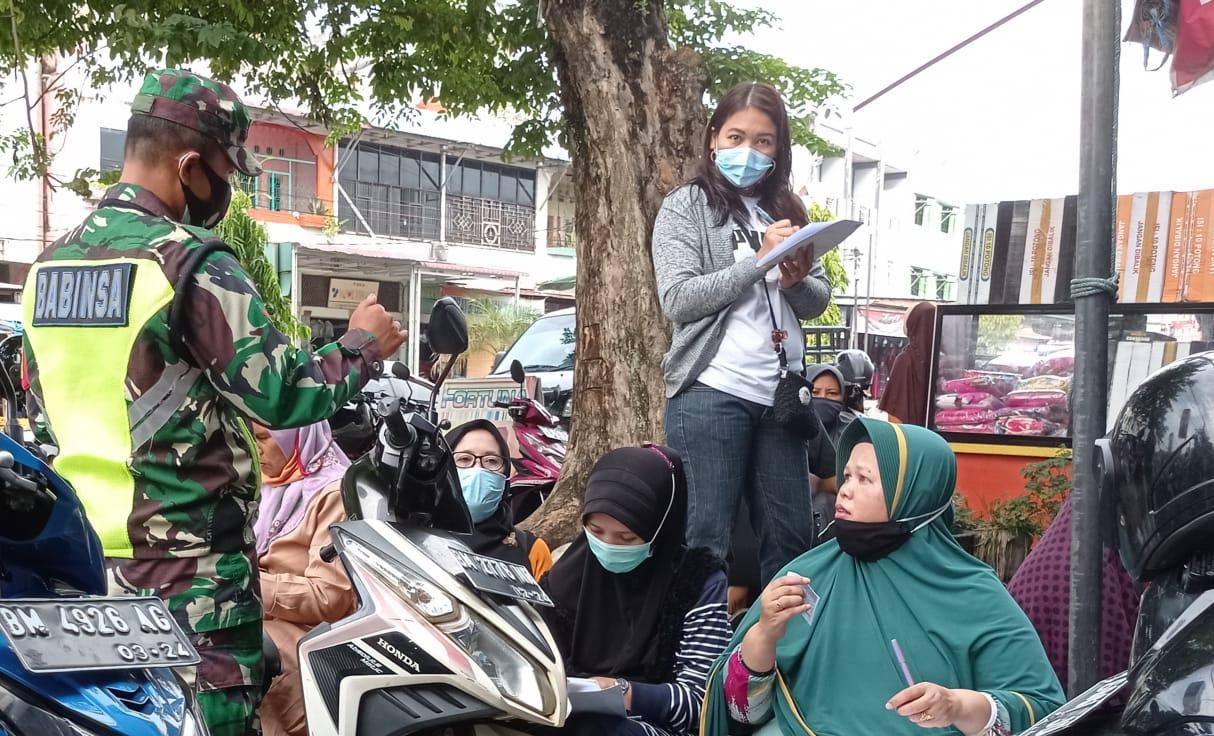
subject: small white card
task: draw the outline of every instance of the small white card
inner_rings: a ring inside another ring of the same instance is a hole
[[[820,598],[818,594],[814,591],[810,585],[807,584],[803,586],[805,598],[805,604],[810,605],[809,609],[802,614],[808,624],[812,622],[817,609]]]

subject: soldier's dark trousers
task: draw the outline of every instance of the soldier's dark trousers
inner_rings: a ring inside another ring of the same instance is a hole
[[[159,560],[111,559],[107,561],[110,596],[154,595],[165,600],[174,618],[190,638],[202,659],[197,668],[183,668],[176,671],[194,688],[198,704],[212,736],[258,736],[261,732],[257,711],[260,701],[263,672],[262,623],[260,616],[251,621],[247,612],[239,616],[224,615],[224,603],[240,597],[239,592],[212,583],[225,577],[221,574],[231,555],[217,554],[198,558]],[[216,621],[233,625],[213,627]]]

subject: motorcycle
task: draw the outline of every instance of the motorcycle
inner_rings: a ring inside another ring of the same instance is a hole
[[[506,402],[493,402],[496,408],[506,409],[511,419],[520,454],[513,462],[515,472],[510,480],[508,502],[515,520],[524,520],[540,507],[555,486],[567,452],[568,432],[561,425],[560,419],[549,411],[542,402],[525,395]],[[526,374],[520,361],[516,360],[511,363],[510,374],[514,381],[525,387]]]
[[[1144,596],[1144,602],[1137,626],[1135,647],[1146,649],[1142,656],[1135,655],[1131,669],[1100,682],[1024,732],[1021,736],[1120,736],[1131,734],[1146,736],[1191,736],[1214,733],[1214,663],[1208,654],[1214,650],[1214,588],[1195,593],[1186,573],[1153,583]],[[1113,697],[1127,692],[1123,708],[1104,708]]]
[[[351,398],[329,421],[334,441],[352,461],[360,458],[372,449],[382,423],[377,408],[384,400],[412,398],[419,393],[423,397],[429,397],[436,388],[431,384],[411,375],[407,366],[399,362],[393,362],[388,376],[369,381],[362,391]]]
[[[320,552],[326,562],[341,558],[360,604],[353,616],[317,627],[300,641],[299,658],[309,730],[318,736],[398,736],[454,730],[479,734],[508,733],[510,720],[551,727],[562,727],[569,709],[563,663],[547,626],[531,604],[552,605],[526,567],[474,554],[460,536],[473,530],[450,451],[442,435],[435,408],[437,394],[452,365],[448,362],[427,404],[409,397],[384,400],[376,408],[382,423],[373,450],[352,464],[343,481],[343,498],[349,520],[331,527],[333,544]],[[444,298],[436,302],[426,332],[435,352],[455,356],[468,349],[465,318],[453,300]]]
[[[0,370],[9,425],[0,437],[0,736],[26,734],[76,736],[92,734],[125,734],[131,736],[205,736],[208,732],[189,689],[171,668],[196,665],[200,657],[163,602],[154,598],[108,597],[102,548],[73,489],[21,440],[21,428],[15,424],[19,404],[10,371]]]

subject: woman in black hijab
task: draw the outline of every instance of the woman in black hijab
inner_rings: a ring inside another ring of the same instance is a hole
[[[616,449],[601,458],[590,473],[585,492],[583,512],[584,531],[541,583],[557,606],[547,614],[570,676],[594,678],[602,688],[620,687],[630,718],[574,713],[566,727],[576,732],[623,736],[688,735],[698,731],[699,713],[710,665],[724,650],[731,636],[726,613],[726,580],[723,563],[706,549],[687,549],[684,539],[688,487],[680,457],[667,447],[647,446]]]
[[[477,419],[454,428],[446,435],[457,469],[463,494],[475,527],[470,539],[465,540],[474,552],[528,567],[537,580],[552,567],[551,553],[546,543],[532,534],[515,528],[508,504],[506,491],[511,467],[511,458],[507,442],[495,424],[485,419]]]

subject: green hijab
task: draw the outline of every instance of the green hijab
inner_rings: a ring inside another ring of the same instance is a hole
[[[783,735],[846,736],[879,733],[923,736],[923,728],[885,708],[886,701],[908,686],[889,642],[898,640],[915,681],[987,692],[1007,709],[1014,732],[1024,730],[1063,703],[1064,694],[1033,627],[990,568],[962,550],[949,532],[946,513],[916,530],[905,544],[881,560],[865,563],[848,556],[833,540],[802,555],[779,574],[795,573],[807,577],[821,598],[812,624],[799,615],[790,621],[777,649],[775,716]],[[850,425],[841,438],[838,456],[838,478],[855,445],[868,440],[875,447],[889,518],[899,520],[926,515],[950,505],[955,483],[955,455],[941,436],[923,428],[861,418]],[[723,683],[726,662],[759,617],[759,606],[752,607],[710,678],[702,721],[704,736],[726,736],[730,725]],[[933,733],[960,733],[953,728]]]

